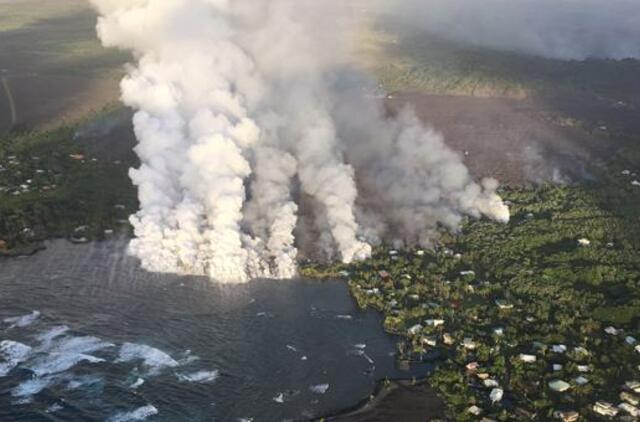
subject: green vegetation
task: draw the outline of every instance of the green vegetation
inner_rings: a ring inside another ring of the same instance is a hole
[[[73,139],[75,131],[74,127],[65,127],[44,133],[36,133],[0,138],[0,254],[9,254],[27,252],[37,247],[38,241],[53,237],[71,237],[77,241],[100,239],[114,231],[128,230],[127,218],[137,207],[136,194],[127,175],[128,166],[120,163],[104,162],[92,157]]]
[[[372,307],[384,313],[386,330],[404,336],[398,350],[402,361],[437,359],[439,365],[430,382],[447,400],[453,417],[459,420],[476,420],[469,409],[498,420],[527,419],[534,415],[546,420],[558,411],[578,411],[583,419],[594,418],[592,407],[598,399],[617,404],[625,382],[640,379],[640,347],[635,339],[640,337],[640,186],[631,185],[635,176],[615,167],[614,173],[602,183],[584,186],[545,186],[509,190],[502,193],[511,206],[512,220],[507,226],[481,219],[468,221],[461,232],[454,236],[445,234],[434,249],[395,251],[381,246],[367,262],[321,268],[313,266],[303,270],[304,275],[341,274],[348,278],[352,294],[361,307]],[[556,380],[566,381],[570,388],[564,392],[553,391],[549,384]],[[504,390],[504,398],[493,403],[489,396],[492,391],[497,394]]]

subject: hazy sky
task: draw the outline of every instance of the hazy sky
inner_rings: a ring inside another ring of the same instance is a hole
[[[424,29],[446,38],[471,44],[561,59],[610,58],[618,59],[631,58],[640,58],[640,0],[380,0],[381,7],[398,14]]]

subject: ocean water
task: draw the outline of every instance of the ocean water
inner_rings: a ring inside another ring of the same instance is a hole
[[[279,281],[257,280],[246,285],[224,286],[203,278],[150,274],[140,269],[136,260],[126,255],[124,240],[76,246],[65,241],[49,242],[48,249],[32,257],[0,260],[0,421],[257,421],[310,420],[352,406],[370,395],[379,379],[427,375],[429,366],[414,366],[409,373],[396,368],[394,356],[396,338],[383,332],[381,318],[377,313],[358,311],[344,282],[299,280]]]

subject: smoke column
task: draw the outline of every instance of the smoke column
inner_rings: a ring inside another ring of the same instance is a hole
[[[446,147],[441,136],[422,126],[409,109],[394,119],[387,118],[380,106],[364,100],[371,81],[351,63],[350,32],[357,24],[351,9],[339,1],[281,0],[91,0],[99,12],[98,33],[104,45],[132,51],[136,60],[121,85],[123,103],[136,110],[134,121],[141,167],[129,172],[139,191],[140,211],[130,219],[136,233],[129,249],[149,271],[204,275],[221,282],[242,282],[255,277],[290,278],[296,274],[297,244],[294,233],[315,233],[315,244],[329,258],[350,262],[369,257],[372,244],[385,240],[410,244],[429,244],[440,224],[455,230],[464,214],[508,221],[509,210],[495,193],[497,182],[488,179],[478,186],[470,177],[459,156]]]

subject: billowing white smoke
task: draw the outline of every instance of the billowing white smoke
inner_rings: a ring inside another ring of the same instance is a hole
[[[385,8],[387,12],[400,15],[405,23],[409,21],[425,30],[451,40],[486,47],[552,58],[582,60],[589,58],[612,59],[640,58],[640,2],[636,0],[373,0],[378,7]]]
[[[347,29],[353,26],[349,9],[337,0],[319,2],[309,0],[92,0],[101,14],[97,32],[105,45],[132,50],[137,60],[122,84],[122,100],[137,111],[134,121],[142,167],[131,171],[131,178],[138,187],[141,210],[131,218],[136,237],[131,243],[131,250],[150,271],[208,275],[221,282],[242,282],[254,277],[288,278],[295,275],[298,252],[294,236],[301,202],[313,218],[318,244],[327,254],[348,262],[370,256],[371,242],[383,239],[429,243],[438,224],[456,229],[463,214],[508,220],[509,212],[495,192],[498,183],[487,181],[481,187],[473,182],[459,157],[447,148],[439,135],[425,128],[408,112],[397,119],[386,119],[378,106],[364,104],[357,89],[366,87],[366,78],[359,73],[347,91],[338,88],[339,75],[350,68]]]

